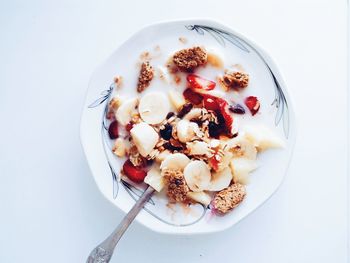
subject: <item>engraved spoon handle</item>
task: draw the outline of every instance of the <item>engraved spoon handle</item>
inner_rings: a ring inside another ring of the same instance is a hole
[[[108,263],[112,257],[115,247],[122,236],[140,211],[144,206],[146,202],[150,199],[153,194],[155,190],[150,186],[148,186],[142,195],[137,201],[131,209],[122,220],[117,227],[108,238],[107,238],[91,252],[86,262],[89,263]]]

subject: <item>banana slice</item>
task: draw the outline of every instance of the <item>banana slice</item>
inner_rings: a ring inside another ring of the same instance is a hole
[[[165,150],[161,152],[156,156],[156,159],[155,157],[156,162],[160,163],[165,160],[165,158],[171,154],[172,153],[168,150]]]
[[[119,157],[124,157],[126,155],[127,149],[127,144],[124,139],[120,138],[117,138],[113,147],[112,150],[115,155]]]
[[[158,134],[151,126],[144,122],[142,122],[133,126],[133,127],[130,131],[131,136],[140,154],[144,157],[151,153],[151,152],[157,143],[159,139],[159,135]]]
[[[234,182],[239,182],[237,183],[245,184],[249,183],[249,173],[250,173],[256,169],[257,167],[256,161],[245,158],[235,158],[230,162],[230,166],[232,173]]]
[[[189,151],[189,155],[209,155],[210,153],[209,149],[209,145],[205,142],[201,141],[192,141],[194,142],[190,142],[186,143],[186,146]]]
[[[197,160],[193,161],[192,161],[185,167],[184,172],[184,177],[187,184],[190,189],[194,192],[200,192],[208,188],[211,178],[210,170],[205,162]]]
[[[140,99],[139,107],[139,111],[140,115],[143,120],[144,121],[149,124],[158,124],[162,122],[166,117],[169,111],[170,107],[168,99],[163,93],[157,92],[153,92],[145,95]]]
[[[218,167],[217,172],[221,172],[222,171],[229,166],[230,162],[234,156],[233,153],[226,151],[225,151],[223,156],[221,158],[218,164]]]
[[[209,186],[207,190],[212,191],[220,191],[225,188],[229,186],[231,182],[232,178],[232,174],[230,168],[229,169],[226,165],[226,168],[219,172],[216,172],[211,175],[211,180]]]
[[[196,202],[201,203],[206,206],[207,206],[211,203],[211,199],[210,195],[204,192],[188,192],[187,194],[187,198],[188,197]]]
[[[159,192],[163,189],[165,184],[163,176],[161,174],[159,166],[155,165],[148,171],[146,176],[143,181],[152,187],[158,192]]]
[[[116,118],[121,125],[126,125],[131,121],[133,112],[136,111],[135,109],[138,103],[138,99],[136,98],[131,98],[122,103],[117,110],[115,114]]]
[[[203,109],[199,108],[194,108],[189,111],[191,112],[189,112],[182,118],[187,120],[191,121],[190,120],[199,118],[202,114]]]
[[[172,104],[177,111],[179,111],[186,102],[182,94],[177,91],[173,90],[170,90],[168,93],[169,99]]]
[[[167,156],[161,164],[160,169],[181,170],[181,171],[187,166],[190,161],[190,160],[185,154],[179,153],[175,153]]]
[[[192,140],[193,138],[199,130],[198,124],[187,120],[180,120],[177,124],[176,128],[177,134],[178,137],[181,142],[185,143]]]
[[[265,126],[261,125],[250,125],[245,127],[245,131],[246,137],[247,138],[257,147],[259,151],[262,151],[271,148],[281,148],[285,147],[285,142],[272,131],[272,130]]]
[[[227,95],[227,93],[216,89],[210,90],[209,91],[207,90],[199,89],[195,89],[196,92],[203,94],[211,95],[217,97],[225,99],[225,98]]]
[[[257,150],[254,143],[249,139],[245,133],[240,133],[238,136],[226,142],[223,148],[227,150],[232,152],[234,157],[242,157],[250,159],[255,160],[257,156]]]
[[[216,139],[211,139],[209,143],[210,147],[212,148],[216,148],[220,147],[221,143],[220,140]]]

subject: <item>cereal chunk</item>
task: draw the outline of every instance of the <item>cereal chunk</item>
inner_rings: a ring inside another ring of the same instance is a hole
[[[243,200],[246,194],[246,191],[244,185],[237,183],[235,183],[221,191],[216,194],[213,200],[213,205],[215,209],[219,212],[224,214],[230,211],[234,208],[238,206]]]
[[[179,170],[171,170],[167,169],[162,172],[165,179],[168,185],[167,194],[168,197],[170,202],[183,202],[187,200],[187,194],[189,191],[189,189],[185,181],[183,173]]]
[[[249,82],[249,75],[245,73],[241,72],[233,72],[229,73],[225,73],[225,74],[223,77],[223,83],[226,87],[235,89],[240,88],[244,88],[248,86]]]
[[[183,49],[179,51],[176,52],[173,57],[173,61],[176,66],[182,71],[188,72],[192,72],[196,67],[206,64],[207,60],[207,53],[205,49],[200,47],[194,47],[187,49]]]
[[[154,71],[152,67],[149,63],[148,61],[142,63],[140,73],[138,80],[137,89],[138,92],[141,92],[145,90],[150,84],[150,83],[154,76]]]

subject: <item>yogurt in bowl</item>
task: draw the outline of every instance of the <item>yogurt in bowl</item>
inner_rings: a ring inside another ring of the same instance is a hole
[[[294,115],[281,77],[269,57],[254,44],[223,25],[208,20],[187,20],[151,25],[138,32],[119,48],[92,76],[82,119],[81,132],[83,146],[95,179],[102,193],[113,203],[126,213],[148,184],[158,191],[137,218],[139,222],[156,231],[170,233],[198,233],[219,231],[233,225],[263,203],[278,187],[282,181],[291,155],[294,142]]]

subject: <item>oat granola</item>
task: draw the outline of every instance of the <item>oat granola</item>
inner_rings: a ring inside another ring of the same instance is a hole
[[[241,88],[245,88],[248,86],[249,82],[249,75],[245,73],[241,72],[228,72],[226,73],[225,73],[222,79],[223,83],[226,87],[234,89]]]
[[[246,194],[246,191],[244,186],[238,183],[236,183],[223,190],[222,190],[216,194],[213,201],[213,205],[219,212],[224,214],[228,212],[240,204],[243,200]]]
[[[149,86],[154,76],[154,70],[153,68],[148,61],[144,62],[143,62],[141,66],[140,73],[137,86],[137,91],[141,93],[143,91]]]
[[[189,189],[184,178],[184,177],[183,173],[179,170],[167,170],[167,169],[163,171],[163,177],[164,177],[166,181],[168,186],[167,191],[167,195],[169,199],[170,202],[184,202],[187,198],[187,194],[189,191]]]
[[[197,46],[192,48],[186,49],[181,50],[175,53],[173,57],[173,62],[181,71],[190,72],[194,70],[194,69],[198,67],[206,64],[207,60],[207,53],[205,49]]]

